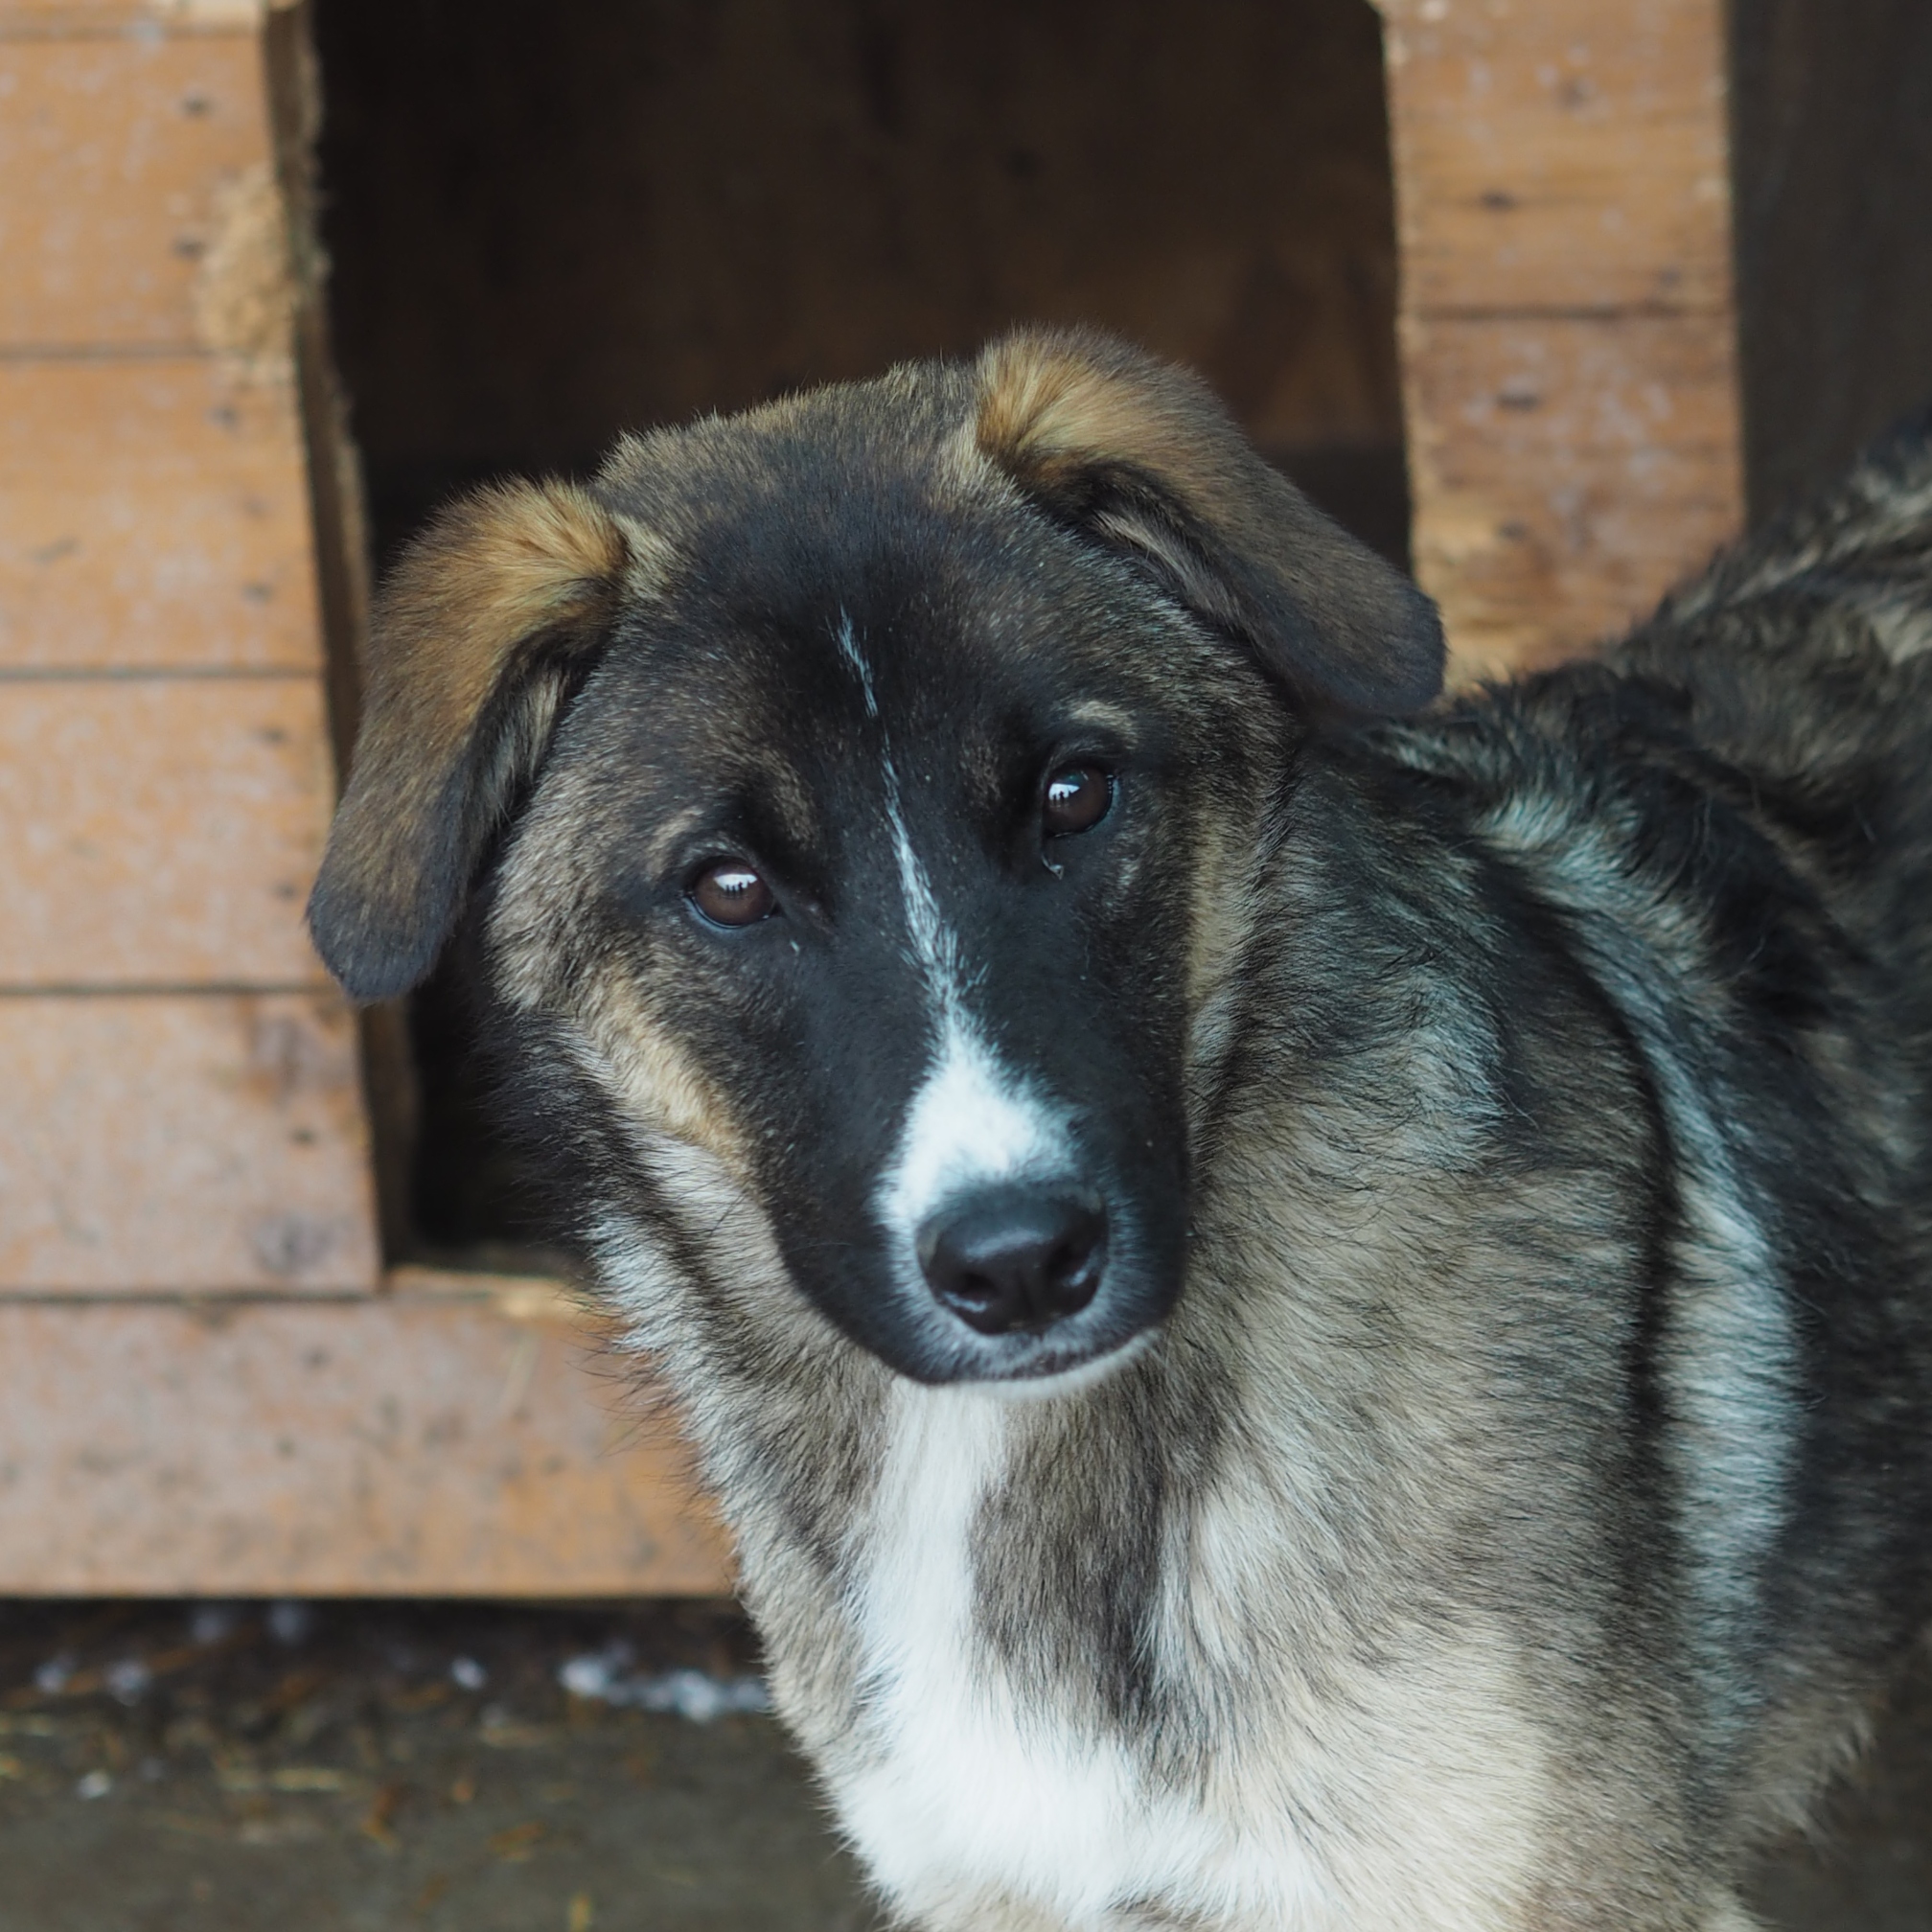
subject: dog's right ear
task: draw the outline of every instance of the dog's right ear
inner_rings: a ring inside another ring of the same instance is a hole
[[[518,784],[533,772],[547,745],[563,691],[602,646],[637,560],[624,527],[586,491],[561,482],[518,483],[480,490],[447,509],[409,546],[382,590],[374,614],[367,688],[351,772],[309,905],[309,926],[323,961],[353,998],[366,1002],[404,993],[427,975],[458,916],[489,838]]]
[[[1244,639],[1263,667],[1309,709],[1357,718],[1402,716],[1433,702],[1443,683],[1444,647],[1438,613],[1415,585],[1340,528],[1258,454],[1204,383],[1188,373],[1102,334],[1083,330],[1023,330],[990,345],[978,359],[976,431],[977,448],[1048,515],[1149,566],[1171,594],[1212,626]]]

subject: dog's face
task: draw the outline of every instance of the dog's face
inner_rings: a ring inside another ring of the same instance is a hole
[[[560,729],[502,868],[488,928],[499,981],[532,1006],[571,1014],[606,1091],[633,1120],[665,1124],[710,1150],[768,1218],[794,1282],[841,1328],[899,1369],[923,1377],[1041,1374],[1113,1349],[1163,1315],[1180,1281],[1187,1168],[1181,1086],[1203,897],[1239,891],[1262,766],[1287,720],[1255,669],[1077,540],[993,506],[939,502],[868,468],[830,479],[794,447],[762,452],[772,501],[710,508],[703,563],[591,673]],[[840,507],[806,542],[774,543],[767,524],[825,489]]]
[[[1162,1320],[1183,1285],[1188,1201],[1188,1088],[1206,1012],[1246,915],[1272,803],[1312,707],[1399,710],[1434,695],[1440,649],[1428,607],[1267,472],[1188,380],[1096,339],[1031,336],[1000,345],[973,368],[938,364],[622,447],[591,493],[527,487],[471,499],[418,543],[386,596],[358,759],[311,912],[325,958],[364,998],[400,991],[431,964],[494,829],[513,814],[485,924],[494,983],[590,1089],[622,1153],[599,1163],[597,1212],[658,1230],[699,1294],[721,1217],[757,1216],[784,1276],[760,1292],[808,1301],[848,1337],[919,1380],[1039,1380],[1105,1359]]]

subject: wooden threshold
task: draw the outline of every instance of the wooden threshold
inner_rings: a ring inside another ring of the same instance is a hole
[[[385,1294],[357,1300],[16,1300],[0,1302],[0,1596],[416,1596],[567,1598],[724,1594],[733,1586],[728,1546],[669,1416],[653,1409],[647,1379],[558,1282],[403,1269],[388,1276]]]

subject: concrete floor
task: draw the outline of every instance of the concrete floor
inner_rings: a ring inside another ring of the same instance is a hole
[[[877,1922],[853,1868],[829,1836],[802,1768],[770,1717],[729,1711],[705,1722],[641,1704],[756,1703],[755,1659],[745,1628],[724,1605],[657,1605],[623,1612],[387,1605],[13,1605],[0,1608],[0,1932],[857,1932]],[[1909,1688],[1868,1773],[1835,1808],[1829,1851],[1794,1849],[1763,1875],[1759,1905],[1783,1932],[1932,1932],[1932,1672]]]

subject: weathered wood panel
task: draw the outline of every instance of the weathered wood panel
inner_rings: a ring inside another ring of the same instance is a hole
[[[92,1305],[0,1304],[0,1592],[11,1594],[435,1594],[552,1596],[722,1594],[731,1586],[727,1548],[665,1426],[640,1422],[619,1366],[595,1364],[593,1333],[533,1298],[524,1304],[403,1296],[358,1304]]]
[[[266,348],[282,258],[276,249],[260,46],[255,34],[149,34],[93,38],[0,38],[0,351],[84,346]]]
[[[1401,331],[1417,575],[1442,607],[1458,675],[1465,678],[1561,658],[1638,616],[1742,522],[1742,485],[1727,163],[1723,9],[1713,0],[1391,0],[1385,11],[1403,279]]]
[[[5,1069],[5,1104],[0,1106],[0,1293],[118,1294],[370,1291],[379,1276],[354,1019],[334,995],[189,994],[172,996],[0,996],[0,1069]]]
[[[1418,0],[1390,5],[1402,270],[1407,303],[1417,311],[1725,308],[1730,300],[1722,9],[1707,0]]]
[[[1414,426],[1408,459],[1418,510],[1413,548],[1417,575],[1441,599],[1464,674],[1540,662],[1616,631],[1736,532],[1737,496],[1713,480],[1736,475],[1737,435],[1729,334],[1710,317],[1690,316],[1431,318],[1412,320]]]
[[[223,358],[142,359],[0,361],[0,668],[80,670],[158,668],[321,670],[308,494],[291,380],[238,380]]]
[[[289,358],[287,226],[272,170],[258,7],[226,0],[58,6],[44,0],[0,0],[0,1292],[15,1295],[367,1294],[380,1275],[353,1019],[325,984],[299,923],[332,794],[307,483]]]
[[[222,32],[255,28],[270,9],[287,5],[288,0],[0,0],[0,36],[71,37],[163,28],[176,34],[211,31]]]
[[[325,984],[302,923],[302,909],[319,857],[332,797],[331,763],[318,679],[291,678],[0,680],[0,987]]]

